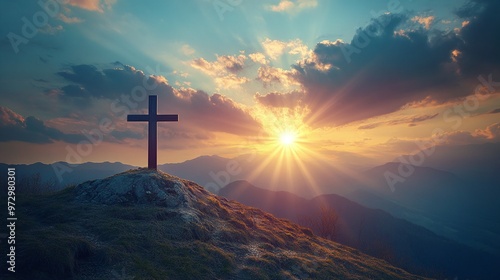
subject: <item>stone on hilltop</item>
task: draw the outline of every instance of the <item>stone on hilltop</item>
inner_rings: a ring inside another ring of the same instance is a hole
[[[75,188],[77,202],[86,202],[110,205],[118,204],[123,205],[145,204],[175,208],[187,208],[191,206],[195,195],[190,193],[182,180],[178,178],[156,170],[140,169],[136,169],[103,179],[95,180],[86,182],[79,185]]]

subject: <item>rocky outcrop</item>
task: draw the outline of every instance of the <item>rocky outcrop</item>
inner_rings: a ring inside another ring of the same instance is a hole
[[[169,175],[160,171],[145,169],[136,169],[103,179],[89,181],[81,184],[76,187],[76,200],[79,202],[86,202],[113,205],[117,204],[122,205],[147,204],[174,208],[188,207],[192,206],[192,202],[195,198],[192,192],[187,191],[189,188],[185,185],[182,179]]]

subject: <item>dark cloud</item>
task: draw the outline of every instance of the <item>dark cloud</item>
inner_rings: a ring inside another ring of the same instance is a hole
[[[500,113],[500,108],[496,108],[498,109],[495,109],[489,112],[491,114],[493,114]]]
[[[62,94],[66,97],[79,98],[81,98],[85,99],[89,97],[89,92],[82,87],[77,85],[68,85],[61,88]]]
[[[225,132],[245,135],[257,133],[260,125],[244,108],[229,98],[218,94],[209,95],[205,91],[190,89],[175,89],[169,85],[166,79],[161,76],[149,76],[131,66],[125,66],[109,69],[100,70],[92,65],[76,65],[71,67],[71,71],[57,73],[72,83],[63,87],[59,91],[59,96],[62,100],[72,102],[81,109],[93,100],[104,99],[111,100],[115,105],[115,114],[120,118],[124,119],[126,113],[134,111],[147,109],[147,95],[158,95],[159,113],[168,114],[178,114],[183,126],[187,126],[193,129]],[[137,138],[137,135],[122,134],[118,133],[118,138]],[[115,66],[119,66],[122,64],[116,61]],[[226,67],[233,68],[232,64]]]
[[[455,145],[474,144],[484,143],[491,142],[500,142],[500,123],[495,123],[488,126],[484,129],[477,129],[473,132],[463,131],[455,131],[447,133],[444,138],[447,144]]]
[[[302,102],[312,110],[306,121],[313,126],[336,126],[394,112],[406,104],[427,99],[437,103],[442,103],[459,99],[472,93],[478,83],[477,76],[483,74],[498,73],[500,62],[500,37],[495,35],[500,24],[500,2],[496,1],[476,0],[466,5],[456,13],[465,22],[462,30],[446,32],[434,28],[426,29],[412,22],[411,17],[404,14],[385,14],[369,23],[366,27],[358,29],[350,42],[321,42],[315,46],[312,57],[303,60],[292,66],[294,70],[290,77],[300,84],[305,93]],[[272,94],[268,99],[277,99],[277,94]],[[271,106],[276,102],[262,103]]]
[[[184,95],[188,98],[183,99],[175,97],[163,102],[165,107],[170,108],[171,112],[178,113],[180,121],[185,121],[188,125],[190,124],[202,130],[225,132],[241,135],[256,135],[261,127],[250,114],[229,98],[219,94],[209,95],[203,91],[179,91],[180,95]]]
[[[408,19],[401,15],[384,15],[363,29],[359,29],[350,43],[336,42],[319,43],[314,50],[314,59],[304,61],[294,66],[298,73],[297,78],[303,86],[307,93],[305,100],[312,110],[309,120],[313,125],[339,125],[396,111],[409,102],[419,100],[431,94],[434,99],[443,101],[458,96],[464,96],[467,92],[457,87],[454,71],[447,70],[446,65],[451,63],[451,53],[458,41],[455,35],[436,31],[429,32],[423,28],[399,33]]]
[[[274,92],[264,95],[256,94],[255,97],[258,103],[262,104],[269,107],[295,107],[300,105],[301,101],[304,96],[304,93],[300,91],[291,91],[293,92],[285,93]]]
[[[294,72],[285,70],[279,68],[271,67],[266,65],[259,67],[258,71],[258,75],[256,79],[262,83],[264,87],[270,86],[275,83],[280,83],[286,86],[297,83],[294,79]]]
[[[406,151],[403,153],[414,153],[422,148],[422,143],[426,143],[426,147],[430,147],[436,145],[450,145],[454,146],[461,145],[491,143],[496,143],[500,142],[500,123],[494,123],[483,129],[477,129],[471,132],[469,131],[453,131],[445,132],[439,135],[439,138],[419,139],[402,139],[394,138],[389,140],[385,143],[377,146],[376,148],[378,152],[385,152],[392,153],[395,151]]]
[[[74,97],[80,97],[85,99],[96,98],[116,98],[123,94],[130,94],[131,90],[137,85],[143,83],[144,74],[142,71],[138,71],[134,68],[129,66],[124,66],[120,68],[106,69],[101,71],[96,67],[92,65],[72,65],[70,71],[57,72],[59,73],[56,73],[74,84],[65,86],[61,89],[64,95]]]
[[[497,35],[500,24],[500,2],[495,0],[473,0],[457,11],[457,15],[464,21],[469,22],[460,30],[460,35],[463,42],[459,48],[461,53],[459,62],[462,73],[466,75],[470,75],[474,76],[480,74],[499,73],[500,57],[500,36]]]
[[[364,125],[358,127],[358,129],[372,129],[380,126],[387,125],[392,126],[390,125],[395,125],[406,124],[409,126],[416,126],[417,124],[418,123],[435,118],[438,114],[437,112],[436,114],[430,115],[422,115],[406,117],[387,121],[381,122],[377,122]]]
[[[8,108],[0,107],[0,142],[15,141],[20,141],[34,143],[50,143],[56,141],[61,141],[71,143],[77,143],[80,141],[85,139],[82,135],[74,134],[67,134],[57,129],[46,126],[44,122],[32,116],[30,116],[25,119]]]

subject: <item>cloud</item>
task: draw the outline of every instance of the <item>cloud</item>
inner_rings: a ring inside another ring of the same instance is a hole
[[[500,113],[500,108],[496,108],[498,109],[495,109],[489,112],[489,114],[493,114]]]
[[[444,134],[445,143],[451,145],[479,144],[483,143],[492,142],[500,142],[500,123],[495,123],[488,126],[484,129],[477,129],[473,132],[465,131],[455,131]]]
[[[216,61],[210,62],[203,58],[199,58],[191,61],[191,66],[196,69],[197,69],[214,78],[216,85],[221,88],[238,88],[240,85],[249,81],[249,79],[245,77],[238,76],[237,74],[243,70],[245,65],[245,62],[247,58],[243,53],[239,55],[232,56],[228,55],[218,56],[217,57]]]
[[[238,89],[241,85],[250,81],[249,78],[239,75],[247,66],[245,64],[248,58],[258,63],[262,66],[258,69],[258,75],[257,80],[261,81],[266,86],[275,83],[281,83],[286,87],[298,83],[293,80],[293,74],[295,70],[285,70],[268,66],[270,60],[275,60],[285,53],[292,55],[298,55],[301,59],[306,57],[310,54],[310,50],[298,39],[286,42],[267,38],[261,42],[264,53],[253,53],[247,56],[242,52],[238,55],[218,55],[215,61],[208,61],[204,58],[199,58],[191,61],[191,66],[214,78],[215,83],[218,88],[234,88]]]
[[[266,7],[269,10],[275,12],[281,12],[296,13],[304,9],[309,8],[313,8],[317,6],[317,0],[282,0],[276,5],[270,5]]]
[[[480,135],[474,135],[473,133],[466,131],[456,131],[449,133],[445,134],[446,138],[444,139],[446,139],[445,143],[449,145],[457,145],[476,144],[484,143],[486,142],[486,138],[484,136]]]
[[[264,51],[272,60],[276,60],[280,56],[286,52],[291,55],[295,55],[299,54],[301,58],[305,58],[309,52],[309,49],[304,45],[300,39],[297,39],[286,42],[278,40],[272,40],[268,38],[261,42],[262,47]]]
[[[398,156],[402,154],[414,154],[420,150],[430,148],[433,146],[458,146],[474,144],[495,143],[500,142],[500,123],[496,123],[489,125],[484,129],[477,129],[473,131],[452,131],[440,133],[438,135],[434,135],[430,137],[420,138],[392,138],[384,143],[378,144],[372,147],[372,152],[379,153],[382,155],[393,154],[394,156]]]
[[[271,59],[275,60],[281,55],[282,55],[285,49],[287,44],[284,42],[277,40],[272,40],[268,38],[266,38],[261,44],[265,52]]]
[[[413,22],[417,22],[425,27],[425,29],[429,30],[431,26],[435,19],[435,17],[433,16],[421,17],[423,16],[416,16],[411,19]]]
[[[409,116],[401,118],[386,121],[382,122],[376,122],[363,125],[358,127],[358,129],[372,129],[381,126],[391,126],[395,125],[406,124],[409,126],[416,126],[417,124],[418,123],[426,121],[434,118],[439,115],[438,114],[438,113],[431,115],[423,115]]]
[[[259,52],[255,53],[253,53],[248,55],[251,60],[257,63],[264,65],[268,64],[270,62],[266,59],[265,55]]]
[[[213,62],[209,62],[203,58],[196,59],[192,61],[191,65],[195,68],[200,70],[212,76],[218,76],[221,72],[226,73],[238,73],[243,69],[245,60],[247,59],[245,55],[241,54],[236,56],[225,55],[221,56],[217,56],[217,60]]]
[[[100,101],[114,102],[115,114],[119,121],[124,122],[125,114],[138,110],[147,110],[147,97],[138,103],[133,101],[133,89],[142,89],[148,95],[158,95],[159,113],[172,113],[179,114],[183,127],[187,127],[192,131],[224,132],[239,135],[255,134],[260,128],[260,124],[249,114],[248,110],[227,97],[218,94],[210,95],[203,91],[190,88],[176,89],[169,85],[167,80],[162,76],[147,75],[131,66],[124,66],[101,70],[92,65],[75,65],[70,67],[71,70],[57,73],[72,83],[50,92],[55,98],[59,98],[64,102],[72,104],[81,110],[90,107],[80,105],[86,102],[92,104],[103,103]],[[230,71],[238,72],[239,67],[228,61],[239,61],[231,59],[221,59],[216,66]],[[134,135],[117,133],[118,137],[130,135],[132,139],[136,139]],[[145,83],[150,90],[144,90]],[[142,91],[134,91],[136,95]]]
[[[184,55],[189,56],[195,53],[195,51],[190,45],[186,44],[184,44],[183,46],[182,44],[181,51]]]
[[[117,98],[124,94],[130,94],[135,87],[144,83],[152,84],[155,82],[168,82],[163,76],[146,76],[142,71],[138,70],[131,66],[124,65],[110,69],[101,70],[92,65],[83,64],[70,66],[68,70],[59,72],[56,74],[73,83],[59,88],[59,98],[65,100],[76,99],[84,105],[90,104],[92,99],[106,98],[111,99]],[[54,93],[54,90],[49,90],[49,92]]]
[[[230,75],[220,77],[216,77],[214,81],[219,88],[232,89],[230,88],[236,89],[240,88],[241,85],[250,81],[248,78],[235,75],[236,74],[228,74]]]
[[[268,7],[271,11],[279,12],[289,10],[293,8],[295,6],[293,2],[291,1],[285,0],[281,0],[278,5],[272,5]]]
[[[83,20],[77,17],[73,17],[67,16],[61,13],[57,16],[57,18],[66,23],[71,24],[75,23],[79,23],[83,22]]]
[[[264,105],[268,107],[276,107],[280,108],[284,107],[291,108],[302,105],[300,104],[304,96],[304,93],[300,91],[291,91],[293,92],[285,93],[274,92],[264,95],[256,94],[255,97],[258,103]]]
[[[460,29],[460,36],[464,43],[459,46],[461,57],[459,61],[461,72],[465,75],[476,76],[480,74],[484,74],[495,73],[497,76],[500,72],[500,51],[500,36],[492,36],[500,25],[500,17],[497,16],[500,12],[500,2],[493,0],[476,0],[470,2],[458,10],[457,14],[466,24]]]
[[[64,30],[63,26],[61,25],[51,26],[53,25],[47,24],[38,30],[40,31],[40,32],[51,35],[54,35]]]
[[[500,24],[495,14],[500,13],[500,5],[493,1],[475,1],[472,7],[483,7],[474,9],[468,6],[459,12],[459,16],[470,21],[459,33],[422,29],[404,29],[412,22],[405,14],[386,14],[372,21],[366,27],[358,29],[350,42],[337,41],[333,42],[324,41],[317,44],[311,56],[292,66],[297,71],[293,78],[299,82],[306,93],[305,102],[311,109],[311,115],[306,119],[312,126],[336,126],[394,112],[407,104],[428,100],[438,104],[453,101],[471,94],[479,83],[476,78],[480,75],[500,74],[500,55],[496,50],[500,49],[500,38],[490,36]],[[431,18],[419,19],[419,21],[431,22]]]
[[[195,127],[199,131],[224,132],[239,135],[254,135],[260,128],[260,124],[250,115],[248,111],[229,98],[220,94],[208,95],[205,91],[190,89],[173,89],[170,87],[160,91],[165,92],[172,90],[172,94],[163,95],[162,103],[160,103],[166,112],[174,112],[179,114],[181,119],[185,125]]]
[[[454,85],[456,81],[455,72],[446,70],[445,66],[451,62],[450,54],[458,39],[452,34],[436,34],[432,36],[424,30],[407,31],[404,37],[394,33],[407,20],[406,16],[389,14],[371,22],[367,27],[358,30],[350,43],[339,41],[318,43],[311,58],[302,61],[293,66],[297,73],[294,77],[298,80],[307,92],[305,101],[311,108],[311,115],[308,121],[315,126],[331,126],[340,125],[381,115],[396,111],[409,102],[421,100],[430,95],[435,99],[443,101],[472,93]],[[345,51],[354,48],[356,52],[347,57]],[[363,42],[363,48],[358,46]],[[373,34],[369,38],[367,34]]]
[[[116,0],[63,0],[62,2],[65,4],[89,11],[104,12],[104,9],[110,9],[116,2]]]
[[[262,66],[258,68],[258,73],[257,80],[262,82],[264,86],[268,86],[274,83],[278,83],[284,85],[282,86],[289,87],[290,85],[299,84],[295,81],[294,76],[297,72],[293,70],[286,70],[279,68],[267,66]]]
[[[55,141],[61,141],[69,143],[76,143],[86,138],[81,135],[77,134],[68,134],[54,128],[46,126],[44,122],[32,116],[25,118],[6,107],[0,107],[0,142],[18,141],[43,144],[44,143],[51,143]]]
[[[418,139],[392,139],[379,147],[382,149],[387,149],[387,151],[400,150],[408,152],[414,150],[418,147],[417,143],[427,143],[426,146],[433,143],[435,145],[453,145],[451,146],[459,145],[478,144],[500,142],[500,123],[496,123],[489,125],[484,129],[477,129],[471,132],[469,131],[451,131],[440,134],[438,138]]]
[[[372,20],[367,26],[358,29],[350,42],[338,41],[323,41],[317,44],[312,52],[308,52],[306,48],[296,48],[302,44],[268,39],[262,42],[263,51],[271,60],[275,60],[285,53],[300,53],[303,58],[292,66],[292,72],[288,73],[283,70],[263,67],[259,68],[258,79],[266,85],[273,83],[293,84],[299,86],[305,93],[302,103],[310,108],[310,115],[304,120],[313,127],[337,126],[395,112],[411,104],[419,104],[423,102],[436,105],[457,101],[473,93],[479,82],[478,75],[500,77],[500,37],[491,35],[496,33],[496,26],[500,26],[500,2],[488,0],[475,0],[458,10],[457,15],[469,24],[456,31],[444,31],[431,27],[435,17],[411,17],[407,14],[384,14]],[[423,24],[425,28],[412,28],[415,22]]]
[[[500,139],[500,123],[496,123],[490,125],[483,130],[476,130],[472,135],[485,137],[485,139],[487,139],[491,141],[499,141]]]
[[[3,126],[8,126],[10,125],[15,126],[22,125],[24,122],[24,118],[20,115],[14,112],[8,108],[0,106],[0,124]]]

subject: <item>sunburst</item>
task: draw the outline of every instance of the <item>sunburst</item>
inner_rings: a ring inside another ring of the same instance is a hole
[[[284,131],[286,132],[282,132],[279,136],[279,141],[282,146],[285,147],[291,148],[295,143],[297,139],[297,135],[295,132],[291,131]]]

